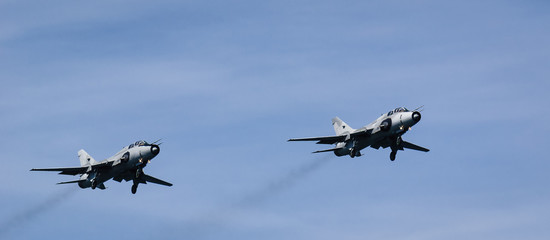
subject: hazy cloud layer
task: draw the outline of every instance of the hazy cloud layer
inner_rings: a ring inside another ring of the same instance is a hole
[[[2,161],[0,172],[0,204],[12,207],[0,209],[10,239],[51,238],[61,232],[84,239],[96,239],[98,229],[111,233],[113,238],[176,238],[190,220],[225,204],[236,206],[222,226],[213,229],[205,238],[244,239],[359,239],[372,238],[395,239],[519,239],[547,239],[548,194],[547,186],[549,165],[544,152],[550,115],[547,110],[550,68],[548,3],[540,1],[523,2],[479,1],[446,2],[360,1],[288,1],[266,2],[243,1],[87,2],[50,1],[42,2],[1,1],[0,6],[0,126]],[[164,138],[160,155],[146,168],[147,173],[174,183],[172,188],[147,184],[132,196],[129,183],[106,182],[107,191],[85,189],[50,210],[34,205],[41,198],[62,189],[54,183],[74,179],[70,176],[27,171],[34,167],[78,166],[77,151],[83,148],[98,160],[108,157],[137,139],[153,140]],[[425,105],[421,122],[403,137],[407,140],[432,149],[429,153],[401,151],[396,162],[389,162],[387,150],[364,149],[362,158],[336,158],[330,161],[300,162],[311,157],[310,152],[328,147],[309,143],[286,143],[287,138],[334,134],[329,120],[337,115],[355,128],[366,124],[390,109],[400,106],[411,108]],[[22,233],[9,217],[21,218],[21,209],[39,210],[41,216],[28,221]],[[94,222],[94,228],[83,227],[82,222]],[[139,231],[121,231],[147,225]]]

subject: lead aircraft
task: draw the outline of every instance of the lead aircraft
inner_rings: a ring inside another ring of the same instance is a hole
[[[373,122],[359,129],[354,129],[337,117],[332,119],[332,124],[337,135],[335,136],[289,139],[288,141],[318,141],[317,144],[336,144],[335,148],[317,151],[312,153],[329,152],[333,152],[337,156],[343,156],[348,155],[351,157],[361,156],[361,150],[369,146],[376,149],[391,147],[390,160],[395,161],[397,151],[406,148],[426,152],[430,150],[402,140],[401,136],[411,129],[412,126],[419,122],[421,118],[420,109],[421,107],[411,111],[403,107],[399,107],[381,116]]]
[[[134,195],[140,183],[146,184],[148,182],[168,186],[172,186],[172,184],[148,175],[143,172],[143,168],[160,152],[160,146],[155,143],[150,144],[145,141],[138,141],[125,147],[113,156],[105,160],[98,162],[93,159],[87,152],[82,149],[78,151],[78,155],[81,166],[79,167],[59,168],[31,169],[31,171],[59,171],[59,174],[70,175],[75,175],[80,174],[80,180],[57,183],[59,184],[78,183],[79,187],[84,188],[93,188],[106,189],[104,183],[112,178],[116,181],[120,182],[123,180],[128,181],[132,180],[133,184],[131,190]]]

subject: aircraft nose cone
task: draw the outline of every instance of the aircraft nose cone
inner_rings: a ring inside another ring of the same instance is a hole
[[[412,118],[415,122],[419,122],[421,118],[421,116],[420,112],[415,111],[414,113],[413,111]]]
[[[155,154],[155,156],[159,154],[160,150],[160,147],[157,145],[152,145],[151,147],[151,151],[154,156]]]

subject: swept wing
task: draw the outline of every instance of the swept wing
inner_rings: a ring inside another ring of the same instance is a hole
[[[372,131],[372,129],[364,129],[355,132],[348,135],[328,136],[320,137],[302,138],[290,139],[287,141],[318,141],[317,144],[334,144],[339,142],[343,142],[349,139],[349,138],[360,137],[365,137],[370,135]]]
[[[147,182],[149,182],[162,185],[168,186],[172,186],[173,184],[170,183],[156,178],[146,174],[141,178]]]
[[[171,186],[174,185],[170,183],[151,176],[146,174],[142,174],[138,179],[136,179],[138,183],[142,183],[145,184],[148,182],[167,186]],[[135,172],[129,171],[114,177],[113,180],[120,182],[123,180],[127,181],[134,180],[135,176]]]
[[[402,141],[401,145],[404,149],[405,148],[421,151],[426,152],[430,151],[429,149],[416,145],[406,141]]]
[[[59,172],[59,174],[70,175],[84,174],[85,173],[89,171],[87,170],[93,170],[106,167],[111,166],[112,162],[103,162],[101,163],[89,166],[76,167],[56,168],[31,169],[30,171],[50,171]]]

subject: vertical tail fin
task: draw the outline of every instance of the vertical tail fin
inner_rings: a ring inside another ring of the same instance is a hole
[[[349,133],[356,129],[354,129],[352,128],[338,117],[336,117],[332,119],[332,123],[336,134],[339,135],[341,135],[345,133]]]
[[[78,155],[80,162],[81,166],[87,166],[92,165],[96,163],[98,163],[84,150],[82,149],[78,151]]]

